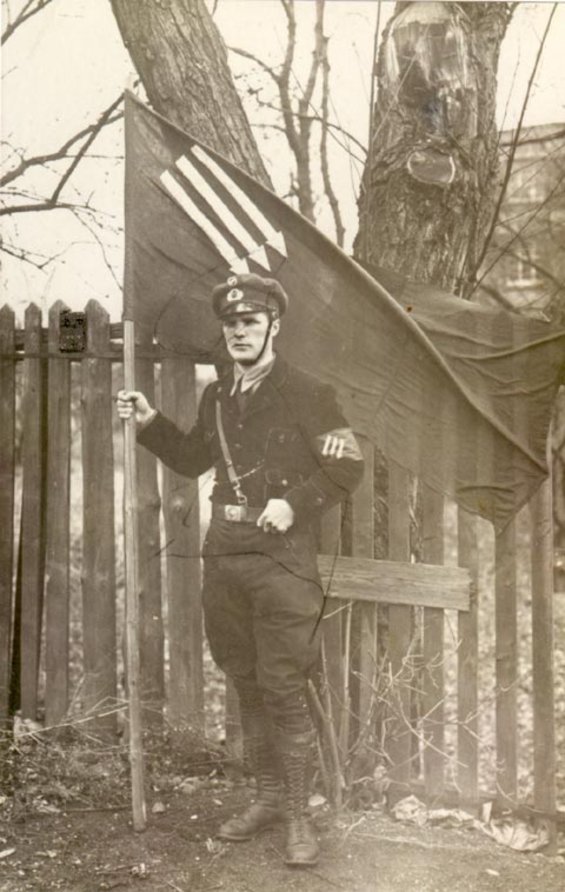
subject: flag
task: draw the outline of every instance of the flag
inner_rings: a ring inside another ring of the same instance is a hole
[[[220,363],[225,357],[219,324],[212,313],[210,297],[213,287],[231,274],[251,271],[280,280],[291,301],[276,346],[293,365],[334,386],[350,424],[394,461],[438,491],[453,496],[466,509],[489,519],[498,531],[533,494],[547,474],[546,444],[553,402],[565,362],[565,333],[539,320],[476,305],[381,270],[366,271],[324,236],[316,227],[248,175],[128,94],[126,98],[126,269],[124,316],[151,332],[166,351],[181,353],[200,363]]]

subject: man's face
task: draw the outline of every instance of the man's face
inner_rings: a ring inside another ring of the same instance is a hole
[[[266,351],[271,340],[279,331],[279,319],[274,319],[269,333],[269,317],[267,313],[261,312],[255,313],[244,313],[223,319],[222,328],[228,351],[233,360],[243,365],[251,365],[258,359],[263,349],[267,337]]]

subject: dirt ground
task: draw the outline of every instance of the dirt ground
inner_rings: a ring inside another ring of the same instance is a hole
[[[380,809],[336,816],[324,805],[314,814],[323,852],[318,867],[300,871],[284,866],[282,828],[274,828],[248,843],[221,843],[213,838],[219,823],[238,809],[253,794],[249,787],[210,776],[172,790],[155,791],[148,800],[148,826],[144,833],[134,833],[128,805],[54,807],[36,798],[36,809],[10,810],[9,820],[0,821],[0,889],[4,892],[59,889],[74,892],[130,889],[185,892],[313,892],[437,892],[466,890],[503,890],[507,892],[565,890],[565,858],[534,854],[520,854],[496,844],[477,830],[421,828],[395,821]]]

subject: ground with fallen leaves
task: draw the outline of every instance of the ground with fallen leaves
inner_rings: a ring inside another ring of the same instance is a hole
[[[187,892],[329,892],[438,892],[464,890],[498,890],[521,892],[565,889],[565,859],[562,853],[553,856],[515,852],[494,842],[469,822],[455,827],[417,825],[388,816],[382,803],[375,803],[366,811],[333,812],[320,796],[313,800],[313,815],[320,837],[322,853],[318,868],[296,871],[284,866],[282,827],[273,828],[247,844],[222,843],[214,838],[218,824],[252,798],[253,787],[224,766],[221,750],[200,750],[194,741],[182,747],[167,739],[148,741],[146,752],[148,827],[142,834],[133,832],[129,800],[129,770],[124,749],[105,746],[83,735],[65,741],[32,734],[4,747],[0,799],[0,889],[4,892],[57,889],[72,892],[130,889]],[[404,810],[406,818],[422,819],[415,805]]]

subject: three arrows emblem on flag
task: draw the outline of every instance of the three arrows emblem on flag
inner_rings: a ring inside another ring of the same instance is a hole
[[[194,158],[182,155],[175,162],[176,171],[181,175],[180,180],[168,170],[161,174],[160,180],[169,195],[202,231],[233,272],[240,274],[249,272],[248,257],[269,273],[271,268],[264,245],[268,245],[284,258],[288,257],[283,233],[276,229],[249,197],[202,147],[194,144],[190,151]],[[219,229],[213,217],[222,222],[233,238],[243,247],[245,253],[241,256]],[[207,211],[197,205],[185,187],[183,177],[205,202]],[[223,189],[237,206],[238,216],[228,206],[221,195]],[[195,157],[205,169],[208,177],[203,175],[194,161]],[[249,228],[250,222],[261,235],[260,240]]]

